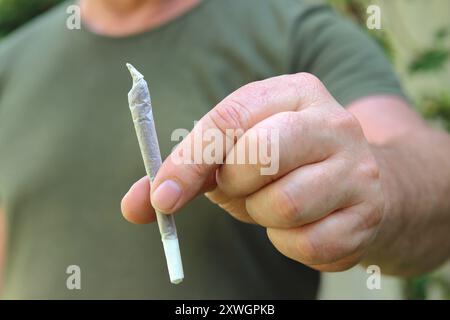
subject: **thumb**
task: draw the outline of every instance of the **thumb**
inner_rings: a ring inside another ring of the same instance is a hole
[[[251,83],[242,87],[231,94],[205,115],[168,158],[164,162],[158,172],[152,185],[151,201],[153,206],[159,211],[165,213],[172,213],[180,209],[189,201],[202,192],[215,181],[215,173],[240,136],[259,122],[279,112],[292,111],[297,111],[311,106],[329,102],[332,97],[318,79],[312,75],[304,73],[281,76]],[[207,154],[213,154],[215,156],[206,158]],[[214,145],[214,151],[211,151],[211,145]]]

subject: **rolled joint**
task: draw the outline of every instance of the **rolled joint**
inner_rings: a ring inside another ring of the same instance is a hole
[[[183,281],[184,277],[184,273],[182,263],[178,239],[177,238],[173,239],[163,239],[163,245],[166,258],[169,275],[171,283],[178,284]]]
[[[153,118],[150,105],[141,104],[143,105],[139,105],[132,108],[130,108],[132,114],[133,122],[147,122],[145,121],[153,122]]]
[[[176,229],[175,230],[171,229],[172,230],[168,230],[165,232],[161,232],[161,239],[164,243],[165,240],[171,240],[178,239],[178,237]]]

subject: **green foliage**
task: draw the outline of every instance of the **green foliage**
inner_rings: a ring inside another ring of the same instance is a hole
[[[449,281],[443,277],[436,277],[432,279],[434,282],[435,286],[437,286],[443,294],[442,298],[446,300],[450,300],[450,281]]]
[[[409,299],[422,300],[429,298],[431,290],[439,294],[442,299],[450,300],[450,282],[443,277],[438,275],[431,274],[431,275],[420,276],[409,280],[405,282],[404,289],[405,298]]]
[[[442,70],[450,58],[450,52],[447,43],[450,36],[450,29],[447,27],[441,27],[434,33],[432,46],[416,50],[414,56],[408,65],[408,71],[411,76],[419,76],[424,73],[431,74],[436,73]],[[364,30],[383,48],[387,56],[393,61],[395,61],[395,52],[393,48],[392,42],[387,33],[380,30],[368,30],[366,26],[366,20],[367,18],[366,9],[369,4],[368,0],[328,0],[328,3],[361,25]],[[445,91],[438,94],[422,94],[422,97],[415,101],[424,117],[437,123],[450,132],[450,91]],[[427,299],[429,288],[437,286],[443,294],[443,298],[450,298],[450,283],[443,277],[432,274],[428,274],[405,281],[404,291],[406,299]]]
[[[438,121],[444,128],[450,131],[450,92],[441,92],[440,94],[432,95],[427,95],[422,98],[419,108],[424,116],[429,119]]]
[[[409,69],[410,73],[438,71],[444,66],[448,59],[450,54],[447,49],[433,48],[425,51],[419,54],[409,65]]]
[[[17,28],[37,15],[47,10],[54,5],[63,1],[61,0],[0,0],[0,38]],[[433,44],[429,47],[418,50],[410,63],[408,68],[411,76],[419,76],[423,73],[435,73],[441,70],[450,58],[449,48],[446,42],[450,36],[450,28],[442,27],[435,32]],[[395,53],[392,41],[384,30],[368,30],[365,25],[366,21],[366,9],[371,0],[327,0],[331,5],[361,25],[366,32],[378,42],[391,60],[395,60]],[[425,94],[416,103],[424,116],[428,119],[439,122],[443,127],[450,131],[450,92],[446,91],[433,95]],[[450,283],[443,278],[432,274],[419,277],[406,281],[405,286],[405,297],[411,299],[427,299],[427,289],[432,285],[438,286],[444,294],[444,298],[450,299]]]
[[[438,71],[443,68],[449,59],[450,55],[450,51],[445,45],[445,41],[448,36],[449,32],[448,28],[443,27],[437,30],[434,35],[434,43],[433,47],[424,50],[418,53],[414,59],[410,62],[409,67],[409,72],[412,74],[420,72],[425,72]]]
[[[54,5],[62,1],[63,0],[0,0],[0,37],[4,36],[20,26],[34,17],[47,10]]]
[[[404,294],[406,299],[422,300],[426,300],[426,295],[427,289],[429,282],[429,277],[427,276],[420,276],[422,277],[417,277],[405,282],[404,289]]]
[[[438,44],[441,43],[449,36],[450,32],[450,28],[444,27],[442,27],[436,31],[434,36],[435,40]]]

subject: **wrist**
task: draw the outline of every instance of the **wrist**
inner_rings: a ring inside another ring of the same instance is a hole
[[[379,167],[381,188],[384,196],[383,216],[376,234],[363,259],[362,264],[367,265],[375,264],[383,267],[382,273],[397,274],[397,266],[393,262],[397,261],[394,256],[396,252],[391,252],[392,244],[397,242],[397,238],[401,236],[399,231],[402,227],[403,219],[401,216],[402,210],[403,197],[401,193],[403,189],[398,170],[391,165],[392,152],[394,151],[392,146],[372,146],[372,151]]]

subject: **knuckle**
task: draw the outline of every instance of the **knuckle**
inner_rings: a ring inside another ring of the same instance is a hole
[[[301,114],[297,112],[282,112],[275,115],[276,119],[280,124],[283,128],[289,128],[293,126],[297,126],[296,127],[300,125],[302,121]]]
[[[338,112],[332,116],[329,119],[331,127],[335,129],[344,131],[345,132],[353,133],[360,132],[360,126],[358,121],[356,117],[351,113],[347,111],[343,110],[339,112]]]
[[[211,110],[209,114],[211,120],[215,125],[218,128],[222,130],[233,129],[248,128],[250,124],[250,113],[247,107],[236,99],[229,98],[225,101],[221,103]]]
[[[219,169],[216,181],[217,184],[222,191],[229,196],[237,196],[245,192],[245,186],[242,174],[242,170],[240,170],[240,165],[235,165],[225,164]]]
[[[303,235],[305,236],[299,236],[295,244],[295,248],[296,250],[302,258],[302,262],[308,264],[312,264],[322,259],[320,252],[320,246],[318,243],[316,238],[308,234]]]
[[[368,204],[368,213],[364,219],[363,222],[364,229],[372,229],[378,227],[382,220],[383,216],[383,209],[380,205]]]
[[[288,222],[296,222],[301,214],[302,209],[299,203],[288,191],[281,188],[275,188],[270,195],[271,197],[272,209],[283,221]]]
[[[319,234],[311,229],[306,228],[299,237],[296,248],[300,256],[302,256],[305,263],[313,265],[332,263],[354,254],[360,250],[362,243],[357,237],[348,236],[339,238]]]
[[[200,163],[197,163],[193,162],[195,163],[190,163],[188,164],[189,168],[189,172],[191,173],[191,179],[203,179],[203,178],[207,172],[207,167]]]
[[[302,72],[295,74],[295,76],[296,80],[301,82],[307,85],[320,86],[322,85],[322,83],[318,77],[313,74],[306,72]]]
[[[304,96],[308,91],[308,96],[318,99],[322,95],[328,96],[327,91],[321,80],[316,76],[310,73],[305,72],[301,72],[294,75],[292,79],[294,83],[300,90],[299,95]]]
[[[349,256],[353,254],[359,250],[360,244],[357,240],[347,240],[345,241],[341,239],[336,240],[336,239],[326,241],[322,240],[319,240],[315,237],[309,236],[305,242],[304,247],[304,251],[307,258],[311,264],[319,264],[332,263],[341,259],[344,257]]]
[[[365,179],[374,180],[378,180],[380,177],[380,170],[377,162],[374,156],[370,155],[360,162],[358,170],[359,174]]]

